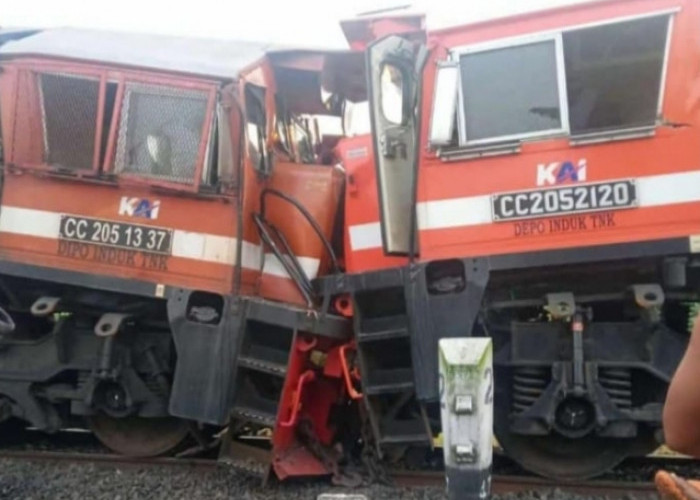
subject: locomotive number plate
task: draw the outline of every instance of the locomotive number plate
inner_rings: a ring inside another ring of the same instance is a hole
[[[134,250],[139,250],[153,253],[170,254],[172,241],[172,230],[149,226],[66,215],[61,215],[59,234],[59,238],[74,241]]]
[[[521,219],[556,216],[583,212],[606,211],[633,207],[637,205],[637,192],[635,180],[621,180],[610,182],[570,185],[560,187],[498,194],[492,196],[492,205],[493,221],[500,222]]]

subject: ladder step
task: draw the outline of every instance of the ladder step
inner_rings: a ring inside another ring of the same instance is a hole
[[[420,434],[392,434],[383,436],[380,440],[380,444],[384,445],[401,444],[413,444],[430,443],[430,439],[428,437],[424,432]]]
[[[236,406],[233,409],[233,415],[241,419],[249,421],[268,427],[274,427],[276,422],[276,415],[248,407]]]
[[[407,330],[408,326],[408,318],[404,315],[393,315],[391,316],[387,316],[375,318],[363,318],[360,323],[359,330],[362,334],[368,335],[375,334],[380,334],[387,331]]]
[[[247,356],[239,357],[238,364],[239,362],[239,367],[266,373],[272,375],[283,377],[285,377],[287,370],[286,366],[282,364]]]
[[[409,331],[405,328],[400,328],[396,327],[398,328],[392,329],[384,330],[376,332],[358,332],[356,335],[358,342],[367,342],[383,340],[405,338],[409,338]]]
[[[414,389],[413,372],[411,368],[402,368],[388,369],[376,369],[369,373],[367,378],[363,383],[363,392],[369,395],[373,395],[408,391]]]
[[[378,385],[366,385],[363,392],[368,395],[376,395],[392,393],[398,393],[413,390],[414,386],[413,382],[403,382],[399,383],[395,383]]]

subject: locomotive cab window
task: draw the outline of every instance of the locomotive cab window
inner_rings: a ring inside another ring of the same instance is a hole
[[[204,92],[138,84],[126,84],[119,128],[115,165],[117,173],[128,173],[149,178],[184,184],[194,184],[207,109],[208,95]]]
[[[527,44],[475,51],[461,56],[460,60],[462,91],[462,102],[465,118],[462,129],[463,136],[466,142],[475,144],[531,137],[561,132],[566,129],[566,108],[562,98],[565,92],[563,81],[558,72],[557,54],[560,50],[559,38],[549,39]]]
[[[631,128],[655,125],[657,116],[669,20],[668,15],[572,31],[564,34],[563,38],[571,125],[572,134],[596,132],[616,128]]]
[[[459,63],[459,104],[456,115],[459,128],[458,143],[463,146],[478,146],[514,142],[558,135],[584,136],[590,134],[613,135],[638,129],[648,130],[656,126],[660,114],[672,14],[646,16],[636,19],[568,29],[561,32],[525,36],[514,39],[495,41],[454,49],[452,60]],[[433,119],[449,120],[449,112],[433,109]],[[453,92],[454,87],[447,85],[436,90],[445,93]],[[435,95],[435,102],[448,102],[447,96]]]
[[[44,131],[44,160],[47,164],[68,169],[91,169],[93,164],[93,156],[95,145],[96,123],[98,110],[99,80],[69,75],[44,73],[39,75],[42,119]]]
[[[253,166],[258,172],[264,175],[268,173],[266,130],[265,101],[265,90],[264,88],[248,84],[245,88],[246,132],[247,147],[248,155]]]

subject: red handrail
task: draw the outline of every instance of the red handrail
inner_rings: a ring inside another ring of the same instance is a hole
[[[313,381],[316,377],[315,373],[310,370],[306,370],[299,378],[294,396],[291,413],[288,420],[280,423],[280,427],[291,427],[295,426],[298,419],[299,412],[301,409],[301,398],[303,390],[303,386],[309,381]]]
[[[354,342],[351,342],[340,347],[340,357],[342,369],[347,391],[351,399],[358,400],[362,398],[363,394],[357,391],[352,383],[350,369],[349,369],[346,357],[346,351],[351,348],[354,349],[355,347]]]

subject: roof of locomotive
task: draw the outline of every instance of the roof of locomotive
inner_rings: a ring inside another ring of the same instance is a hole
[[[639,0],[576,0],[572,3],[553,6],[531,10],[526,10],[522,12],[464,23],[455,22],[438,28],[429,30],[431,35],[440,37],[439,36],[457,32],[473,30],[480,28],[492,26],[497,26],[509,23],[533,19],[537,20],[547,16],[568,14],[603,9],[607,7],[619,7],[623,4],[632,4]],[[652,3],[655,0],[647,0]]]
[[[28,36],[32,35],[36,33],[41,30],[36,29],[24,28],[6,28],[0,27],[0,45],[1,45],[10,41],[19,39]]]
[[[271,52],[285,51],[285,47],[275,46],[267,43],[231,40],[191,38],[133,33],[125,33],[68,28],[57,28],[42,31],[31,36],[9,42],[0,47],[0,58],[4,58],[25,55],[61,58],[130,66],[226,79],[237,79],[239,72]]]

